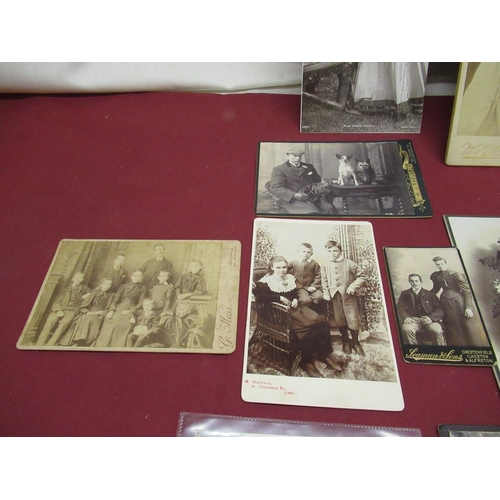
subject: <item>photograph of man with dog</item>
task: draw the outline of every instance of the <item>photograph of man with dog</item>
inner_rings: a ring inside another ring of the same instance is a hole
[[[429,215],[430,205],[423,194],[425,190],[410,141],[382,141],[378,142],[326,143],[260,143],[258,162],[256,198],[256,215],[271,214],[281,216],[339,216],[420,217]],[[413,175],[412,183],[406,180],[408,175],[403,158],[411,150]],[[415,178],[419,193],[413,193]]]

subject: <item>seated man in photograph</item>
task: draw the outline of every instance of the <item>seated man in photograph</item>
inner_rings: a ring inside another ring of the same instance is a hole
[[[73,276],[70,284],[63,289],[61,293],[52,306],[52,310],[50,313],[38,339],[35,345],[42,346],[46,345],[51,346],[57,345],[62,336],[65,334],[75,317],[78,313],[82,298],[87,297],[91,291],[83,282],[85,276],[83,272],[76,272]]]
[[[293,148],[287,150],[286,154],[287,158],[286,162],[274,168],[272,172],[269,187],[272,193],[281,199],[284,208],[291,214],[298,214],[319,213],[327,215],[332,214],[338,214],[337,209],[331,204],[322,199],[312,202],[306,194],[298,192],[303,188],[311,184],[321,182],[321,177],[312,164],[305,163],[301,161],[302,157],[306,152],[300,148]]]
[[[72,345],[82,346],[86,347],[91,346],[99,334],[103,321],[104,317],[107,313],[112,300],[114,299],[114,293],[110,292],[112,285],[112,278],[104,278],[98,287],[91,293],[82,298],[79,309],[80,316],[75,320],[74,330],[74,336],[72,340]]]
[[[422,279],[420,275],[416,274],[410,274],[408,280],[411,286],[409,289],[402,291],[397,304],[398,313],[402,322],[402,333],[403,343],[414,345],[418,344],[417,337],[417,332],[425,332],[431,336],[433,345],[446,345],[441,322],[444,315],[443,308],[437,296],[432,292],[422,288]]]
[[[109,290],[112,293],[116,293],[120,287],[122,285],[126,284],[129,280],[129,276],[127,272],[123,267],[126,257],[123,253],[118,253],[113,260],[113,264],[106,269],[103,274],[103,278],[111,278],[112,282],[111,286]]]

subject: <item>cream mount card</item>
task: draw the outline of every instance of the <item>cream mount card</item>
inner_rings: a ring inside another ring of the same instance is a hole
[[[242,386],[242,399],[253,402],[292,405],[400,411],[404,405],[382,286],[372,227],[369,222],[308,221],[273,219],[255,219],[252,260]]]
[[[457,85],[456,94],[445,162],[449,165],[466,166],[500,166],[500,62],[463,62],[460,67]]]
[[[59,245],[29,318],[17,344],[18,349],[56,350],[181,352],[223,354],[233,353],[236,344],[241,245],[239,241],[175,240],[62,240]]]

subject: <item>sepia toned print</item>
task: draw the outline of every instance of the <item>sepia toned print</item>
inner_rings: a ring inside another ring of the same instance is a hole
[[[27,323],[17,345],[18,349],[34,349],[177,352],[215,353],[226,354],[235,350],[240,258],[240,243],[236,241],[197,241],[165,240],[151,241],[129,240],[62,240]]]
[[[355,408],[400,410],[403,404],[382,290],[371,225],[365,222],[294,221],[270,219],[256,219],[254,227],[253,258],[242,392],[243,399],[247,401],[302,405]]]
[[[422,62],[305,62],[303,66],[303,76],[301,110],[301,132],[324,133],[340,132],[345,133],[416,133],[420,132],[428,67],[428,63]]]
[[[497,358],[500,356],[500,217],[450,216],[445,216],[445,220],[452,242],[459,250],[470,278],[477,303]]]
[[[475,302],[473,293],[458,252],[456,248],[403,248],[387,247],[384,249],[392,288],[394,306],[397,318],[403,355],[406,362],[466,365],[491,365],[496,361],[488,337]]]
[[[482,166],[500,166],[500,62],[465,62],[461,64],[458,79],[451,126],[449,136],[445,162],[449,165]]]
[[[286,217],[301,216],[331,218],[359,216],[386,217],[428,217],[433,214],[423,181],[416,155],[411,140],[395,141],[364,142],[294,143],[260,143],[256,188],[256,214]]]

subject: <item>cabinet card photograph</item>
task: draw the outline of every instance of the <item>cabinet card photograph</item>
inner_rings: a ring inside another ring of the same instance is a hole
[[[228,354],[234,351],[236,342],[241,246],[239,241],[123,240],[68,240],[61,241],[28,320],[17,344],[18,349],[55,350],[184,352],[197,353]]]
[[[424,364],[428,363],[470,366],[492,366],[496,359],[477,307],[472,290],[457,249],[452,247],[440,248],[407,248],[385,247],[384,251],[392,290],[393,302],[399,329],[400,339],[404,360],[410,363]]]
[[[430,217],[432,212],[413,145],[409,140],[364,142],[276,142],[261,142],[259,148],[256,187],[256,215],[316,217]]]
[[[445,216],[445,221],[452,244],[458,248],[471,282],[476,300],[497,360],[500,356],[500,217],[450,216]],[[496,370],[497,380],[499,377],[497,362]]]
[[[382,287],[371,223],[365,222],[296,221],[272,219],[255,219],[242,389],[242,397],[245,401],[291,405],[400,411],[404,406]]]
[[[303,66],[303,74],[301,112],[301,132],[323,133],[420,133],[428,67],[427,62],[305,62]]]
[[[482,166],[500,166],[500,62],[465,62],[460,64],[455,100],[445,162],[449,165]]]

